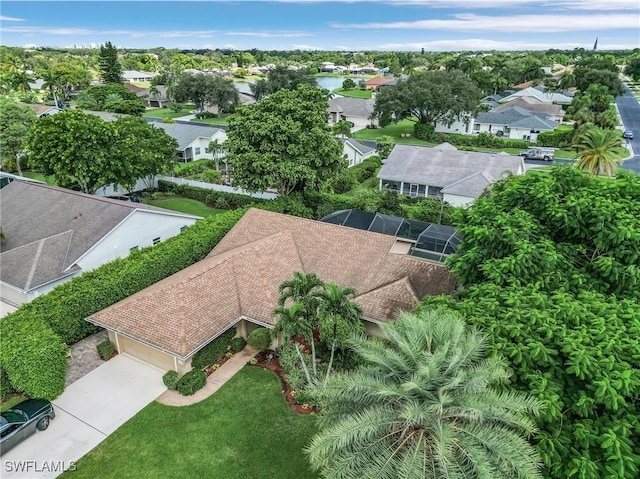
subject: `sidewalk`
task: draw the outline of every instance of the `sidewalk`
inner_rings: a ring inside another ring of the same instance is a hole
[[[242,350],[227,361],[217,370],[208,376],[206,385],[194,394],[190,396],[184,396],[175,391],[167,390],[155,399],[156,401],[164,405],[181,407],[197,403],[209,397],[214,393],[250,361],[258,352],[247,346]]]

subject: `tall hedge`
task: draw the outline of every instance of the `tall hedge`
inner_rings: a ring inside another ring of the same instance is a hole
[[[84,274],[56,288],[51,292],[23,306],[2,320],[2,341],[0,345],[0,366],[5,369],[14,387],[34,397],[54,398],[63,391],[66,372],[66,347],[64,343],[71,344],[96,331],[96,327],[85,321],[86,317],[111,305],[179,271],[204,258],[245,213],[245,208],[202,219],[181,234],[157,245],[135,252],[125,259],[116,260]]]
[[[236,334],[236,328],[232,327],[213,340],[200,350],[194,354],[191,365],[193,369],[203,369],[221,359],[227,351],[232,339]]]

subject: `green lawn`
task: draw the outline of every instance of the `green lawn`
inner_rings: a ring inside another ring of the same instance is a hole
[[[144,112],[144,116],[152,117],[157,118],[175,118],[190,115],[191,111],[195,109],[195,105],[186,104],[183,109],[176,113],[170,108],[149,108]]]
[[[347,97],[356,98],[371,99],[373,91],[371,90],[364,90],[357,88],[355,89],[345,90],[342,88],[338,88],[334,90],[333,89],[334,93]]]
[[[367,128],[356,131],[353,135],[354,139],[375,140],[379,137],[384,135],[391,136],[395,142],[399,143],[432,146],[436,144],[414,138],[413,135],[415,122],[407,119],[397,122],[382,128],[368,129]],[[402,137],[402,134],[412,135],[408,137]]]
[[[188,198],[170,198],[166,199],[161,199],[157,200],[149,199],[144,199],[145,203],[158,207],[193,215],[204,217],[215,215],[227,211],[210,207],[199,201]]]
[[[22,176],[29,178],[46,182],[47,184],[56,186],[56,183],[55,178],[52,176],[45,176],[44,174],[36,172],[28,171],[24,171]]]
[[[206,123],[213,125],[227,125],[228,114],[222,114],[221,117],[217,118],[192,119],[191,122]]]
[[[153,402],[126,423],[88,454],[77,462],[77,471],[63,473],[62,479],[101,478],[165,478],[228,479],[317,478],[311,471],[302,450],[316,431],[314,415],[299,415],[290,410],[282,395],[280,381],[274,373],[257,367],[245,367],[211,397],[195,405],[184,407],[172,407]]]

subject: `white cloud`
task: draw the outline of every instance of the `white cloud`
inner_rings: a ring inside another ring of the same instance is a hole
[[[291,47],[293,50],[314,51],[322,51],[327,49],[324,47],[316,46],[301,44],[292,44]]]
[[[639,21],[638,16],[633,14],[583,15],[555,14],[500,16],[484,16],[473,14],[457,14],[451,19],[436,19],[394,22],[380,22],[341,24],[343,23],[331,23],[332,27],[340,29],[400,29],[431,30],[511,32],[530,32],[537,33],[602,30],[609,29],[637,29]]]
[[[390,50],[401,51],[406,51],[419,50],[423,48],[427,51],[483,51],[494,50],[509,51],[561,49],[571,50],[575,48],[579,48],[592,49],[592,43],[587,44],[578,42],[565,42],[561,43],[555,42],[534,41],[530,42],[526,41],[495,41],[487,39],[476,38],[474,39],[442,40],[427,42],[388,43],[375,46],[375,49],[386,51]],[[619,44],[601,44],[600,48],[604,50],[618,50],[631,49],[638,46]]]
[[[484,0],[480,1],[466,0],[273,0],[279,3],[326,3],[330,2],[343,3],[357,3],[366,2],[383,3],[396,6],[420,6],[436,8],[466,8],[473,9],[500,8],[510,8],[527,5],[536,6],[547,8],[559,7],[572,9],[595,10],[639,10],[640,7],[637,0]]]
[[[0,21],[15,22],[22,22],[26,20],[24,19],[19,18],[4,16],[4,15],[0,15]]]

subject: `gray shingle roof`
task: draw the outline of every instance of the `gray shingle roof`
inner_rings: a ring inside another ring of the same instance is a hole
[[[499,178],[506,172],[517,174],[524,173],[524,166],[522,158],[517,156],[446,149],[409,145],[396,144],[391,153],[384,163],[377,177],[383,180],[394,181],[400,181],[446,188],[453,187],[455,183],[468,178],[472,178],[479,173],[483,173],[483,177],[475,177],[479,185],[484,189],[487,178]],[[471,192],[472,188],[468,183],[465,188]]]
[[[1,244],[0,265],[2,281],[26,291],[68,275],[77,270],[74,263],[85,253],[123,220],[137,209],[164,211],[147,205],[114,200],[32,182],[14,181],[0,190],[0,218],[5,241]]]
[[[178,123],[172,124],[157,122],[153,122],[153,126],[161,128],[165,130],[165,132],[177,140],[178,144],[178,149],[183,150],[189,146],[195,140],[200,137],[210,138],[218,132],[218,128],[194,125],[180,124]]]
[[[375,148],[373,147],[368,146],[355,139],[351,138],[346,138],[342,140],[344,141],[342,142],[347,143],[352,146],[352,147],[363,155],[375,150]]]
[[[520,97],[508,103],[500,105],[493,109],[492,112],[500,112],[505,111],[517,106],[525,109],[531,112],[543,113],[544,114],[556,116],[564,116],[564,112],[561,105],[546,103],[531,97]]]
[[[356,117],[369,118],[373,111],[375,103],[374,99],[364,99],[344,97],[337,97],[329,100],[328,112],[338,112],[343,113],[344,116],[349,117]]]
[[[513,127],[528,128],[546,130],[552,130],[556,128],[558,124],[554,121],[546,119],[546,114],[542,113],[532,112],[521,107],[515,106],[515,107],[501,111],[481,112],[476,115],[476,123],[480,123],[498,125],[505,125],[509,127]]]

